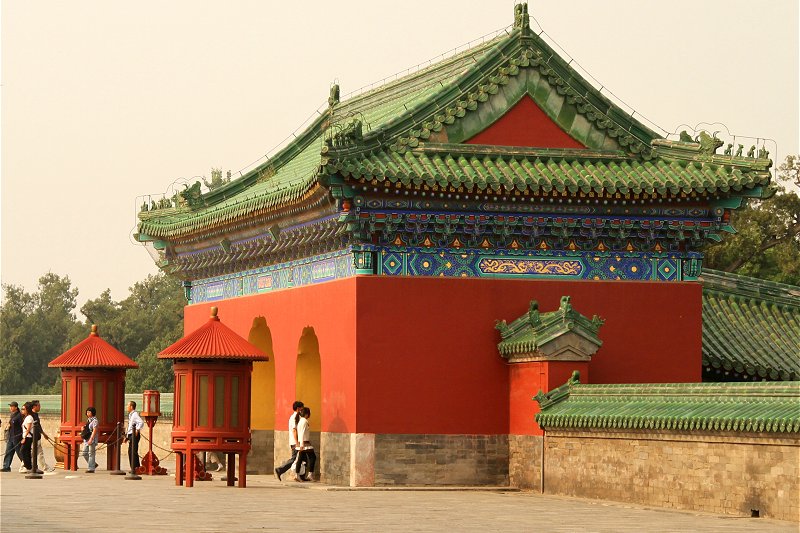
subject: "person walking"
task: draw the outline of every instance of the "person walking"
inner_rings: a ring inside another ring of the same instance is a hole
[[[308,420],[311,415],[311,409],[303,406],[297,424],[298,443],[297,448],[298,454],[295,466],[295,481],[314,481],[314,471],[317,458],[313,447],[310,441],[311,434]],[[304,461],[307,465],[305,477],[300,477],[301,466]]]
[[[97,466],[96,459],[96,448],[98,441],[98,421],[96,417],[96,411],[95,407],[91,406],[86,409],[87,422],[81,434],[83,441],[83,452],[82,454],[88,465],[87,473],[94,473]]]
[[[11,413],[10,418],[6,425],[6,447],[3,459],[3,464],[0,472],[10,472],[14,454],[16,454],[22,462],[21,444],[22,432],[22,417],[20,413],[19,407],[16,401],[9,402],[9,409]]]
[[[32,410],[31,414],[34,419],[34,424],[39,432],[37,436],[37,467],[40,474],[46,472],[53,472],[55,468],[54,467],[48,467],[44,453],[41,439],[43,437],[49,441],[49,438],[40,422],[39,413],[41,406],[39,400],[31,401]]]
[[[21,443],[22,463],[21,473],[29,473],[33,468],[32,463],[31,448],[34,437],[34,420],[32,414],[32,409],[29,403],[24,403],[21,409],[21,416],[23,417]]]
[[[127,404],[128,418],[128,424],[124,441],[129,443],[128,450],[128,454],[131,470],[134,471],[140,466],[140,462],[138,452],[138,448],[140,436],[140,432],[144,424],[142,419],[136,409],[136,401],[131,401]]]
[[[297,418],[304,406],[303,402],[298,400],[293,403],[293,410],[288,422],[289,432],[289,443],[291,451],[291,458],[274,470],[276,476],[279,481],[281,480],[281,476],[290,469],[294,465],[297,454],[297,446],[298,442],[297,435]]]

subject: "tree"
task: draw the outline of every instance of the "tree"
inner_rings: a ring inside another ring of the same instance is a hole
[[[800,156],[788,156],[778,169],[778,181],[775,185],[776,193],[770,198],[763,200],[753,199],[747,200],[744,206],[732,214],[731,223],[737,231],[735,235],[729,236],[721,243],[710,246],[705,250],[705,265],[710,268],[747,275],[790,284],[800,284],[800,196],[794,191],[789,191],[785,185],[792,183],[800,188]]]
[[[81,309],[87,320],[79,323],[74,314],[78,290],[72,287],[69,277],[48,273],[41,277],[36,291],[30,294],[18,285],[2,285],[4,297],[0,313],[0,390],[3,394],[60,393],[60,375],[58,369],[49,369],[47,363],[87,337],[91,324],[97,324],[101,336],[114,347],[140,363],[140,368],[128,372],[127,386],[128,392],[140,392],[144,387],[172,391],[172,374],[170,361],[159,361],[156,354],[181,337],[182,332],[184,297],[180,282],[163,274],[153,275],[131,286],[129,296],[120,302],[114,301],[109,290],[84,304]]]
[[[150,343],[146,349],[140,353],[136,360],[140,368],[128,372],[126,382],[126,389],[131,392],[138,392],[146,390],[158,390],[164,392],[172,392],[174,388],[174,378],[171,361],[158,359],[157,354],[165,348],[180,338],[180,334],[168,333]]]
[[[127,372],[126,389],[130,392],[140,392],[145,386],[165,391],[172,391],[172,375],[170,363],[157,360],[157,353],[179,339],[182,335],[184,297],[180,281],[160,273],[149,277],[131,286],[129,297],[117,303],[111,299],[109,291],[105,291],[98,298],[88,301],[80,310],[87,317],[86,328],[91,324],[98,324],[101,336],[116,348],[139,363],[141,368]]]
[[[62,277],[52,273],[48,273],[40,278],[36,292],[29,294],[21,286],[3,285],[4,299],[0,312],[2,331],[0,346],[0,388],[5,394],[36,393],[54,392],[58,390],[59,370],[46,367],[49,362],[68,348],[70,338],[76,323],[74,312],[78,290],[72,287],[68,276]]]

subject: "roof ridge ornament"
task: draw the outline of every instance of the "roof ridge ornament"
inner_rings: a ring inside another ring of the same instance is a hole
[[[338,83],[333,83],[330,88],[330,92],[328,100],[328,104],[330,108],[334,107],[336,105],[340,102],[340,88]]]
[[[513,28],[521,30],[523,35],[531,35],[531,30],[529,20],[528,6],[526,2],[515,4],[514,9],[514,19]]]
[[[531,399],[538,402],[541,410],[543,409],[560,402],[568,398],[572,388],[580,384],[580,373],[578,370],[574,370],[571,376],[566,383],[546,393],[542,389]]]

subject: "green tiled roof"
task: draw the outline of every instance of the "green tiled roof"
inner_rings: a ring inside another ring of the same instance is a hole
[[[174,238],[231,222],[244,217],[254,216],[296,203],[316,184],[326,132],[338,130],[336,125],[356,116],[362,118],[371,129],[376,129],[391,123],[412,107],[434,95],[497,44],[498,39],[494,39],[420,71],[335,105],[315,121],[295,140],[266,162],[228,185],[204,195],[203,199],[206,207],[194,210],[187,207],[144,212],[140,214],[139,232],[153,238]]]
[[[278,154],[237,180],[206,194],[191,207],[173,207],[140,213],[139,240],[177,240],[236,224],[248,219],[278,217],[280,212],[294,210],[321,185],[328,186],[331,173],[357,178],[372,178],[410,186],[442,186],[498,192],[514,189],[535,193],[554,191],[564,194],[615,195],[641,194],[655,196],[685,195],[760,196],[769,180],[770,160],[760,153],[758,158],[716,154],[717,140],[701,135],[697,142],[666,141],[624,111],[591,85],[528,26],[526,11],[518,6],[513,27],[499,37],[375,89],[340,102],[337,87],[329,100],[330,107]],[[529,96],[549,118],[587,150],[510,149],[461,145],[495,121],[520,100]]]
[[[658,158],[649,161],[629,158],[624,152],[588,152],[584,150],[562,149],[497,148],[493,146],[430,144],[426,143],[404,153],[388,150],[365,153],[339,159],[325,157],[322,162],[328,174],[341,174],[347,177],[374,179],[407,185],[450,186],[462,187],[468,190],[515,190],[539,193],[558,192],[608,194],[645,194],[663,196],[695,193],[706,194],[744,190],[767,184],[770,178],[768,170],[757,170],[745,165],[736,165],[720,157],[716,160],[701,161]]]
[[[774,433],[800,433],[800,382],[714,383],[629,384],[619,385],[580,385],[576,375],[568,383],[545,395],[540,392],[536,397],[541,407],[541,412],[536,415],[536,422],[545,430],[558,428],[640,430],[767,432]]]
[[[591,320],[574,310],[571,305],[569,296],[563,296],[559,308],[555,311],[540,314],[537,300],[531,301],[529,311],[508,325],[505,320],[497,322],[496,327],[501,333],[502,340],[498,345],[498,350],[502,356],[506,357],[522,353],[533,353],[547,343],[567,333],[572,332],[584,338],[595,345],[595,349],[602,344],[597,335],[603,320],[595,315]]]
[[[733,377],[751,379],[800,380],[800,287],[770,282],[733,274],[704,269],[700,279],[703,285],[703,335],[702,362],[707,373],[721,372]]]

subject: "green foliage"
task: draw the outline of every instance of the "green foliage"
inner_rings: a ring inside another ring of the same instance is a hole
[[[83,336],[91,324],[97,324],[101,336],[111,344],[140,364],[140,368],[128,371],[126,379],[127,392],[139,392],[151,386],[163,392],[172,391],[172,374],[170,362],[157,361],[157,353],[182,337],[183,309],[185,302],[180,281],[162,274],[148,276],[130,288],[130,296],[119,302],[112,301],[108,290],[97,298],[86,302],[80,310],[87,318]]]
[[[800,197],[797,192],[788,190],[785,185],[791,183],[800,187],[800,156],[788,156],[778,170],[779,181],[775,195],[765,200],[751,200],[742,208],[733,213],[731,222],[737,233],[706,249],[704,264],[709,268],[742,274],[784,283],[800,284]]]
[[[37,393],[50,393],[58,391],[59,371],[47,367],[47,363],[67,349],[70,335],[75,323],[74,311],[78,290],[72,287],[69,277],[48,273],[39,279],[37,291],[31,294],[26,292],[21,286],[3,285],[4,298],[0,313],[2,332],[0,344],[0,389],[4,394]]]
[[[172,391],[172,372],[170,362],[157,360],[157,353],[182,336],[184,296],[180,282],[163,274],[152,275],[131,287],[129,296],[120,302],[112,300],[109,289],[84,304],[80,311],[88,318],[82,323],[74,315],[78,290],[72,287],[69,278],[49,273],[40,278],[36,293],[27,293],[21,286],[3,285],[4,296],[0,314],[0,388],[3,394],[60,393],[60,374],[58,369],[48,369],[47,364],[70,347],[87,338],[92,323],[98,325],[100,335],[113,346],[140,363],[140,369],[127,371],[127,392],[139,392],[147,388],[153,388],[166,392]]]
[[[174,342],[180,337],[180,332],[177,336],[172,332],[153,340],[145,350],[141,352],[136,360],[139,365],[139,369],[129,371],[127,375],[126,388],[129,392],[139,392],[145,390],[158,390],[164,392],[172,392],[174,387],[174,379],[171,360],[159,360],[156,354]]]

